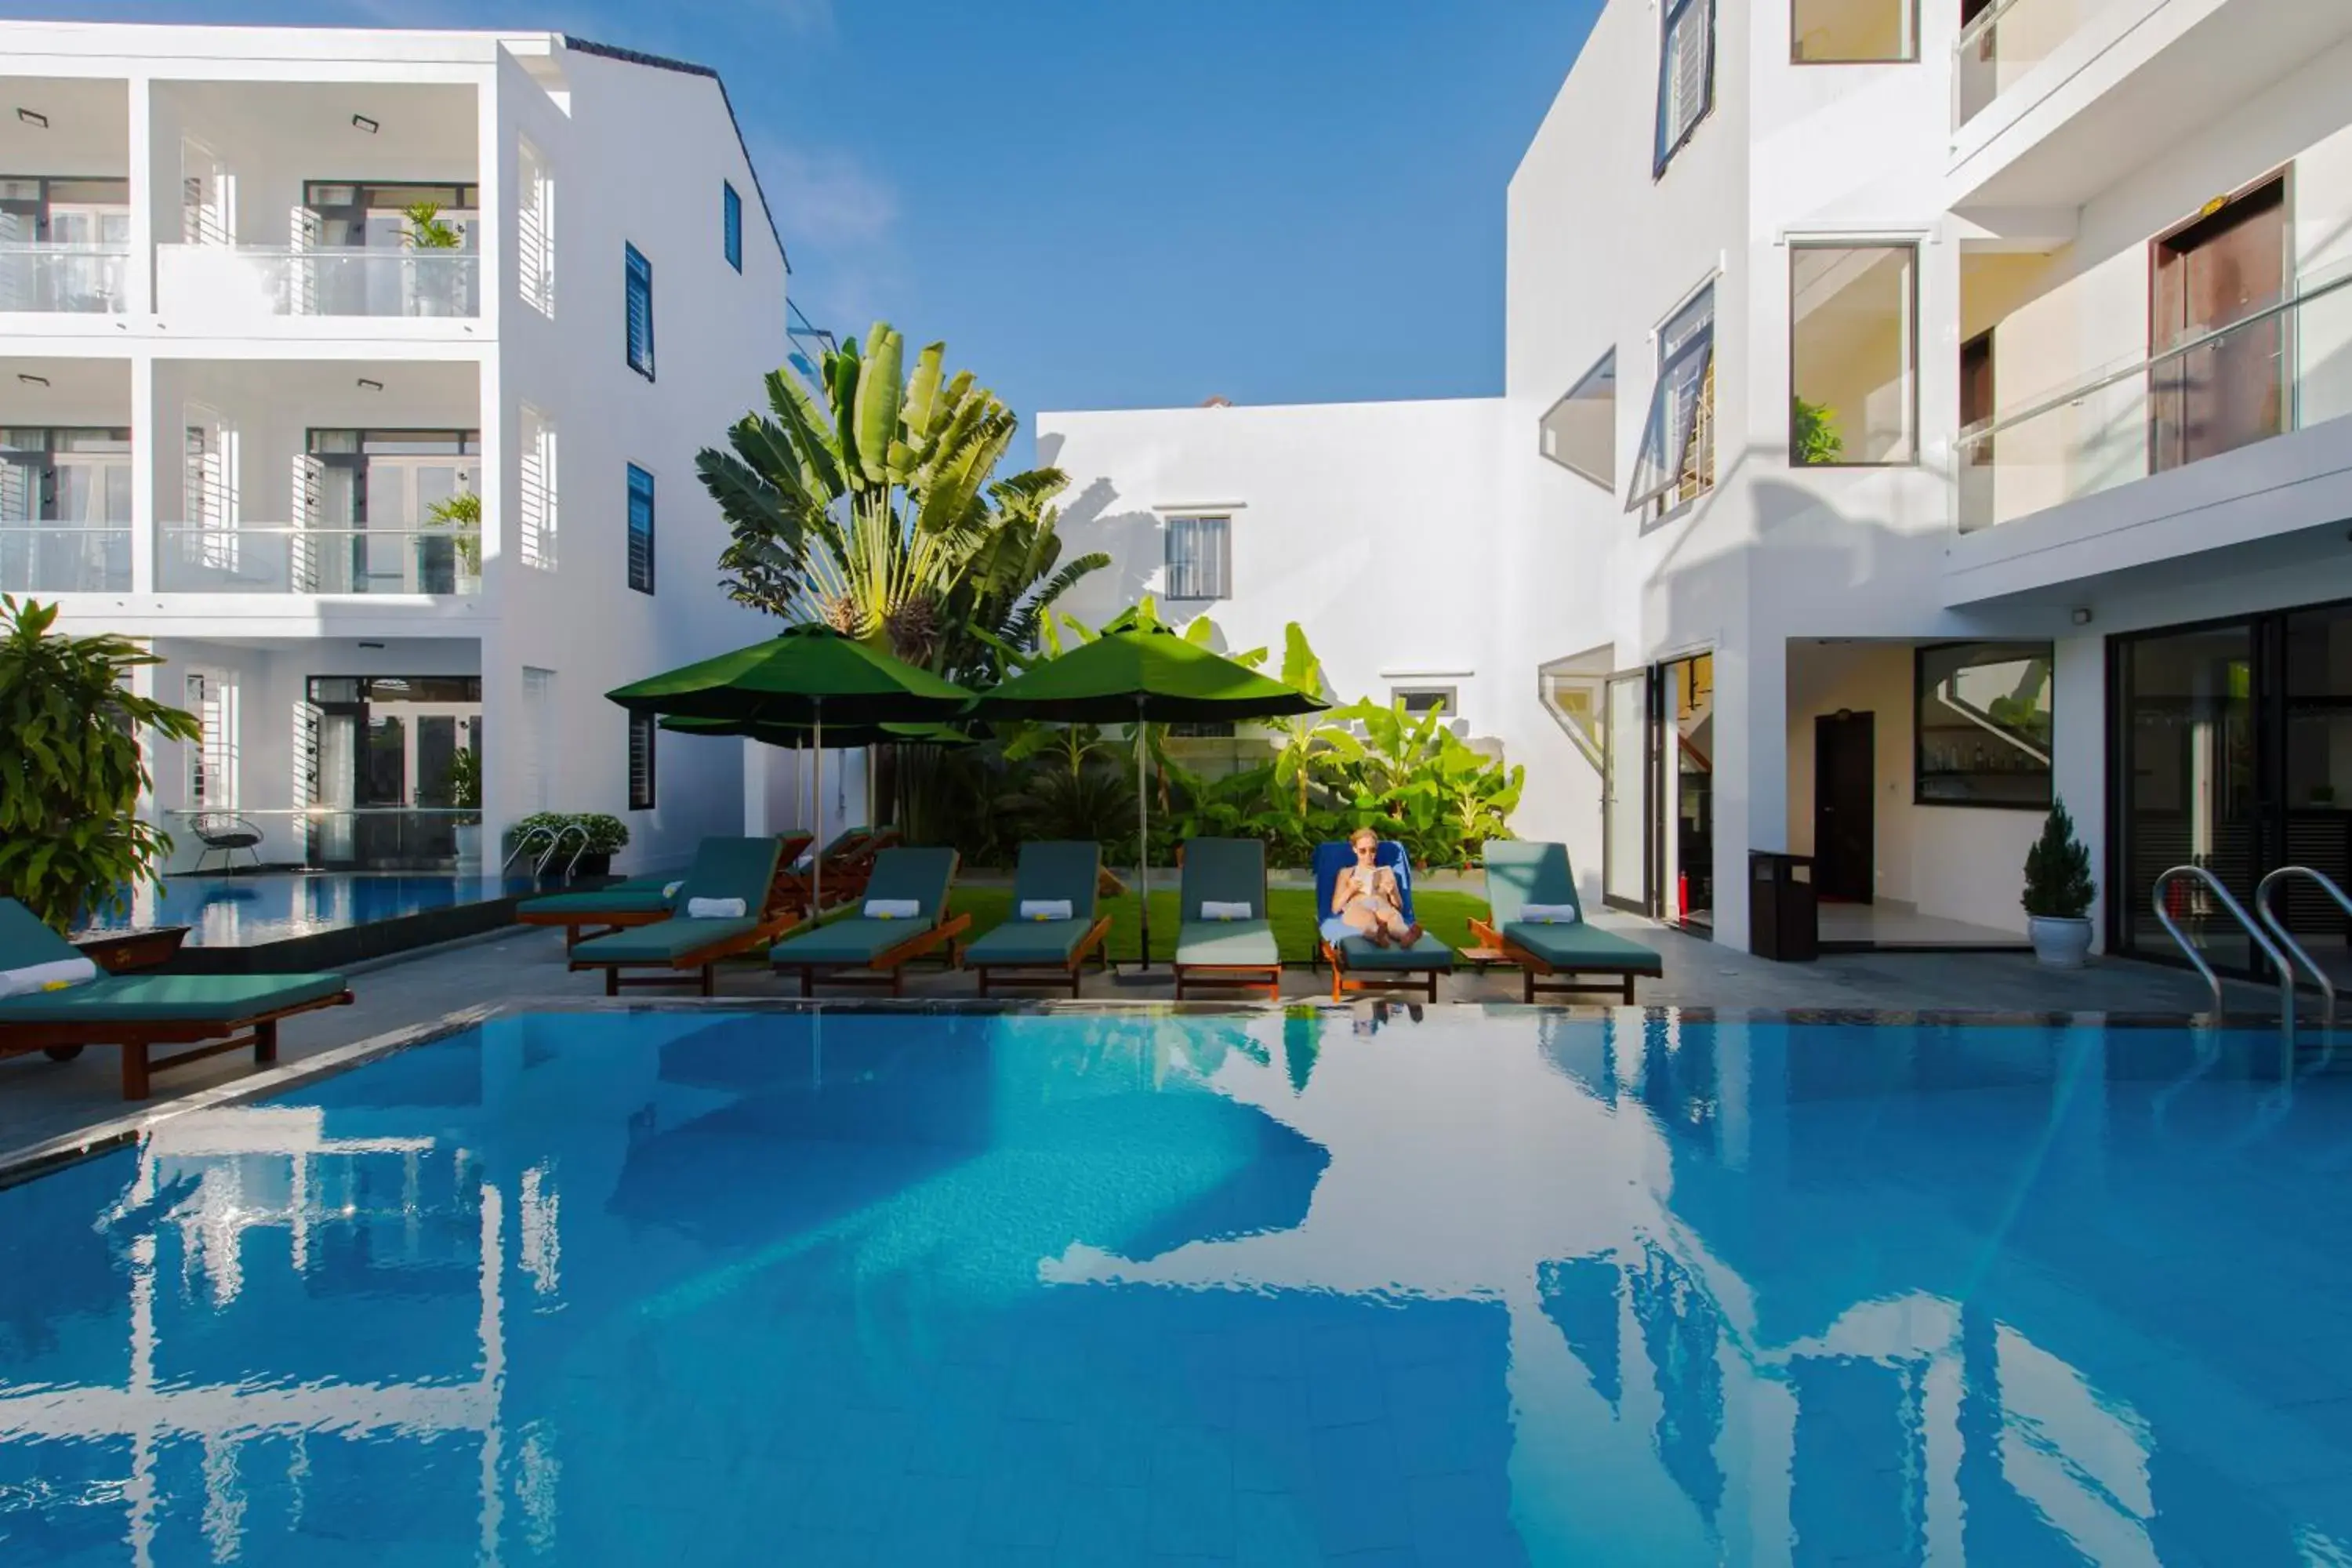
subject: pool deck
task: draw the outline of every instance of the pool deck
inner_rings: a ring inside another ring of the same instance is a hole
[[[2210,1005],[2202,984],[2187,972],[2129,960],[2105,961],[2072,973],[2041,970],[2028,955],[2001,952],[1832,953],[1811,964],[1773,963],[1637,920],[1612,916],[1598,921],[1659,949],[1666,976],[1639,988],[1642,1005],[1719,1009],[1906,1011],[2197,1013]],[[568,972],[560,931],[518,930],[350,969],[356,1005],[296,1017],[281,1025],[280,1060],[285,1063],[425,1024],[470,1006],[579,1001],[602,996],[600,976]],[[37,1057],[0,1059],[0,1158],[145,1110],[168,1110],[176,1098],[235,1080],[256,1070],[246,1052],[213,1058],[158,1077],[154,1099],[134,1107],[120,1100],[118,1056],[96,1047],[63,1065]],[[1444,982],[1440,994],[1452,1003],[1517,1002],[1521,996],[1516,971],[1498,969],[1483,974],[1461,973]],[[718,999],[796,996],[796,984],[758,964],[722,968]],[[1092,999],[1163,1001],[1172,994],[1162,964],[1148,983],[1088,974],[1085,994]],[[928,968],[909,973],[908,994],[924,998],[970,997],[975,989],[971,974]],[[2226,1000],[2231,1012],[2274,1013],[2274,989],[2232,983]],[[1297,968],[1286,972],[1285,997],[1328,1000],[1328,977]],[[634,993],[642,999],[691,994],[683,988]]]

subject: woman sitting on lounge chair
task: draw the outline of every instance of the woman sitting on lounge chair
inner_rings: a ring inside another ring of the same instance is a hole
[[[1377,946],[1412,946],[1422,935],[1422,927],[1405,919],[1395,873],[1376,864],[1381,842],[1376,831],[1366,826],[1350,836],[1349,844],[1356,856],[1355,865],[1341,871],[1336,880],[1329,911]]]

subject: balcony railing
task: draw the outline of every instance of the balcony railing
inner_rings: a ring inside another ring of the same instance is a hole
[[[355,595],[473,595],[480,589],[478,534],[465,530],[327,529],[277,525],[212,528],[192,524],[166,524],[161,533],[156,587],[165,593]]]
[[[1955,127],[1966,124],[2057,48],[2093,13],[2112,0],[2000,0],[1977,16],[1958,35],[1954,53]]]
[[[0,524],[0,591],[13,594],[77,592],[127,592],[131,587],[131,530],[126,526],[89,526],[68,523]]]
[[[128,247],[99,244],[15,242],[0,244],[0,311],[108,314],[124,311]]]
[[[1957,444],[1957,513],[1960,532],[1973,532],[2352,412],[2352,268],[2305,283],[2293,297],[2142,360],[2097,373],[2062,391],[2032,401],[2020,412],[1967,428]]]
[[[185,313],[239,319],[268,317],[467,318],[478,314],[478,255],[462,250],[394,250],[366,247],[306,248],[168,245],[158,247],[158,307],[165,315]]]

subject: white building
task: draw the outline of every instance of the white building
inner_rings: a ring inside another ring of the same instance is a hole
[[[2198,858],[2245,896],[2264,868],[2291,861],[2352,872],[2352,6],[2262,0],[1610,0],[1508,189],[1507,382],[1500,398],[1440,404],[1045,415],[1043,453],[1074,473],[1073,545],[1112,542],[1118,593],[1179,590],[1245,644],[1302,619],[1340,696],[1451,690],[1468,730],[1498,738],[1530,773],[1518,831],[1568,841],[1591,893],[1747,943],[1750,850],[1813,853],[1832,930],[1896,941],[2021,932],[2021,863],[2054,787],[2092,847],[2110,948],[2167,953],[2147,902],[2158,869]],[[2296,928],[2340,943],[2342,919],[2297,895]]]
[[[786,257],[715,72],[559,35],[0,24],[0,590],[62,603],[65,626],[152,641],[154,693],[201,711],[204,743],[158,748],[156,806],[181,841],[175,867],[196,858],[190,814],[233,811],[266,829],[265,860],[366,868],[448,867],[456,858],[452,759],[476,752],[492,866],[502,826],[535,809],[612,811],[632,828],[631,864],[677,862],[699,835],[741,822],[745,770],[737,743],[650,735],[601,695],[617,683],[751,640],[761,626],[716,586],[723,523],[694,475],[694,456],[762,397],[761,377],[786,357]],[[478,494],[478,538],[435,508]]]

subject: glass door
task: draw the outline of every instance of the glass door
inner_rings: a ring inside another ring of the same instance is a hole
[[[2352,890],[2352,606],[2336,605],[2285,615],[2281,628],[2281,789],[2277,794],[2284,863],[2310,867]],[[2296,940],[2341,987],[2352,982],[2352,926],[2338,905],[2304,878],[2288,882],[2276,903]]]
[[[2161,872],[2178,864],[2204,867],[2248,908],[2260,874],[2255,683],[2257,639],[2253,622],[2238,622],[2128,639],[2118,646],[2117,782],[2119,843],[2116,858],[2125,885],[2110,900],[2125,952],[2175,960],[2179,952],[2152,913],[2152,890]],[[2236,923],[2192,884],[2176,882],[2168,889],[2168,913],[2218,964],[2244,971],[2252,960],[2249,942]]]
[[[1648,913],[1651,904],[1649,879],[1649,758],[1652,748],[1648,671],[1637,671],[1611,677],[1606,685],[1603,773],[1603,893],[1609,905],[1634,912]]]
[[[1713,922],[1713,655],[1701,654],[1661,666],[1659,731],[1663,865],[1659,889],[1664,900],[1663,917],[1670,922],[1711,931]]]

